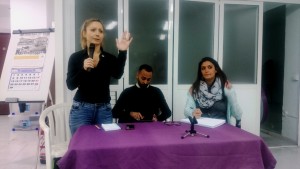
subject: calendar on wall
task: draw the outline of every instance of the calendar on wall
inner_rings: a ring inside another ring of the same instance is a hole
[[[0,81],[0,101],[4,101],[8,98],[15,98],[19,101],[46,101],[48,96],[50,84],[51,77],[54,61],[54,29],[38,29],[36,30],[19,30],[14,32],[11,37]]]

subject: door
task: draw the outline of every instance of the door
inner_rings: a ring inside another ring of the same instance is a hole
[[[286,137],[296,142],[300,145],[299,124],[299,98],[300,94],[299,90],[300,86],[299,79],[300,67],[299,69],[300,57],[299,59],[300,53],[299,49],[300,43],[300,32],[297,30],[300,30],[300,4],[295,4],[291,5],[286,5],[286,21],[285,46],[284,71],[283,97],[282,114],[282,136]]]
[[[224,1],[220,4],[220,21],[219,60],[222,64],[223,69],[226,73],[228,78],[233,84],[237,93],[238,101],[243,110],[242,123],[242,128],[254,134],[259,135],[260,133],[260,115],[261,93],[261,75],[262,41],[262,22],[263,10],[261,2],[231,1]]]
[[[218,40],[219,6],[217,1],[203,1],[177,0],[175,3],[175,9],[174,32],[178,32],[174,36],[174,69],[173,75],[174,79],[173,84],[173,116],[176,121],[184,118],[184,109],[187,93],[191,85],[196,79],[198,64],[201,59],[206,56],[210,56],[216,58],[217,60]]]
[[[261,124],[261,129],[262,129],[274,132],[281,135],[282,123],[282,115],[283,93],[284,66],[285,40],[285,35],[286,9],[285,5],[280,6],[264,12],[264,25],[263,32],[264,30],[263,41],[263,45],[262,68],[262,93],[264,93],[266,97],[264,104],[265,112]]]

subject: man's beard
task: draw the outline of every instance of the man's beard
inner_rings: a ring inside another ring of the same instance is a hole
[[[146,89],[147,88],[149,84],[144,84],[138,83],[141,89]]]

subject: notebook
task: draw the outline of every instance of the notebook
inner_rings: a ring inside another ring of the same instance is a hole
[[[101,124],[101,127],[104,128],[102,129],[106,131],[119,130],[121,129],[119,125],[118,127],[118,124],[114,123],[109,123],[111,124]]]
[[[208,118],[202,117],[198,119],[197,120],[198,123],[194,125],[197,125],[205,127],[213,128],[223,125],[226,121],[223,119],[218,119]],[[182,118],[181,122],[186,123],[190,123],[190,120],[187,118],[183,119]]]

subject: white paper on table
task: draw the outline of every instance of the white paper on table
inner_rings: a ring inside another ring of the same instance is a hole
[[[213,128],[223,125],[226,121],[223,119],[218,119],[210,118],[202,117],[198,119],[197,120],[198,123],[194,125],[197,125],[205,127]],[[182,118],[181,122],[186,123],[190,123],[190,120],[187,118],[183,119]]]
[[[105,131],[120,130],[121,129],[119,125],[118,127],[118,124],[114,123],[109,123],[111,124],[101,124],[101,126]]]

